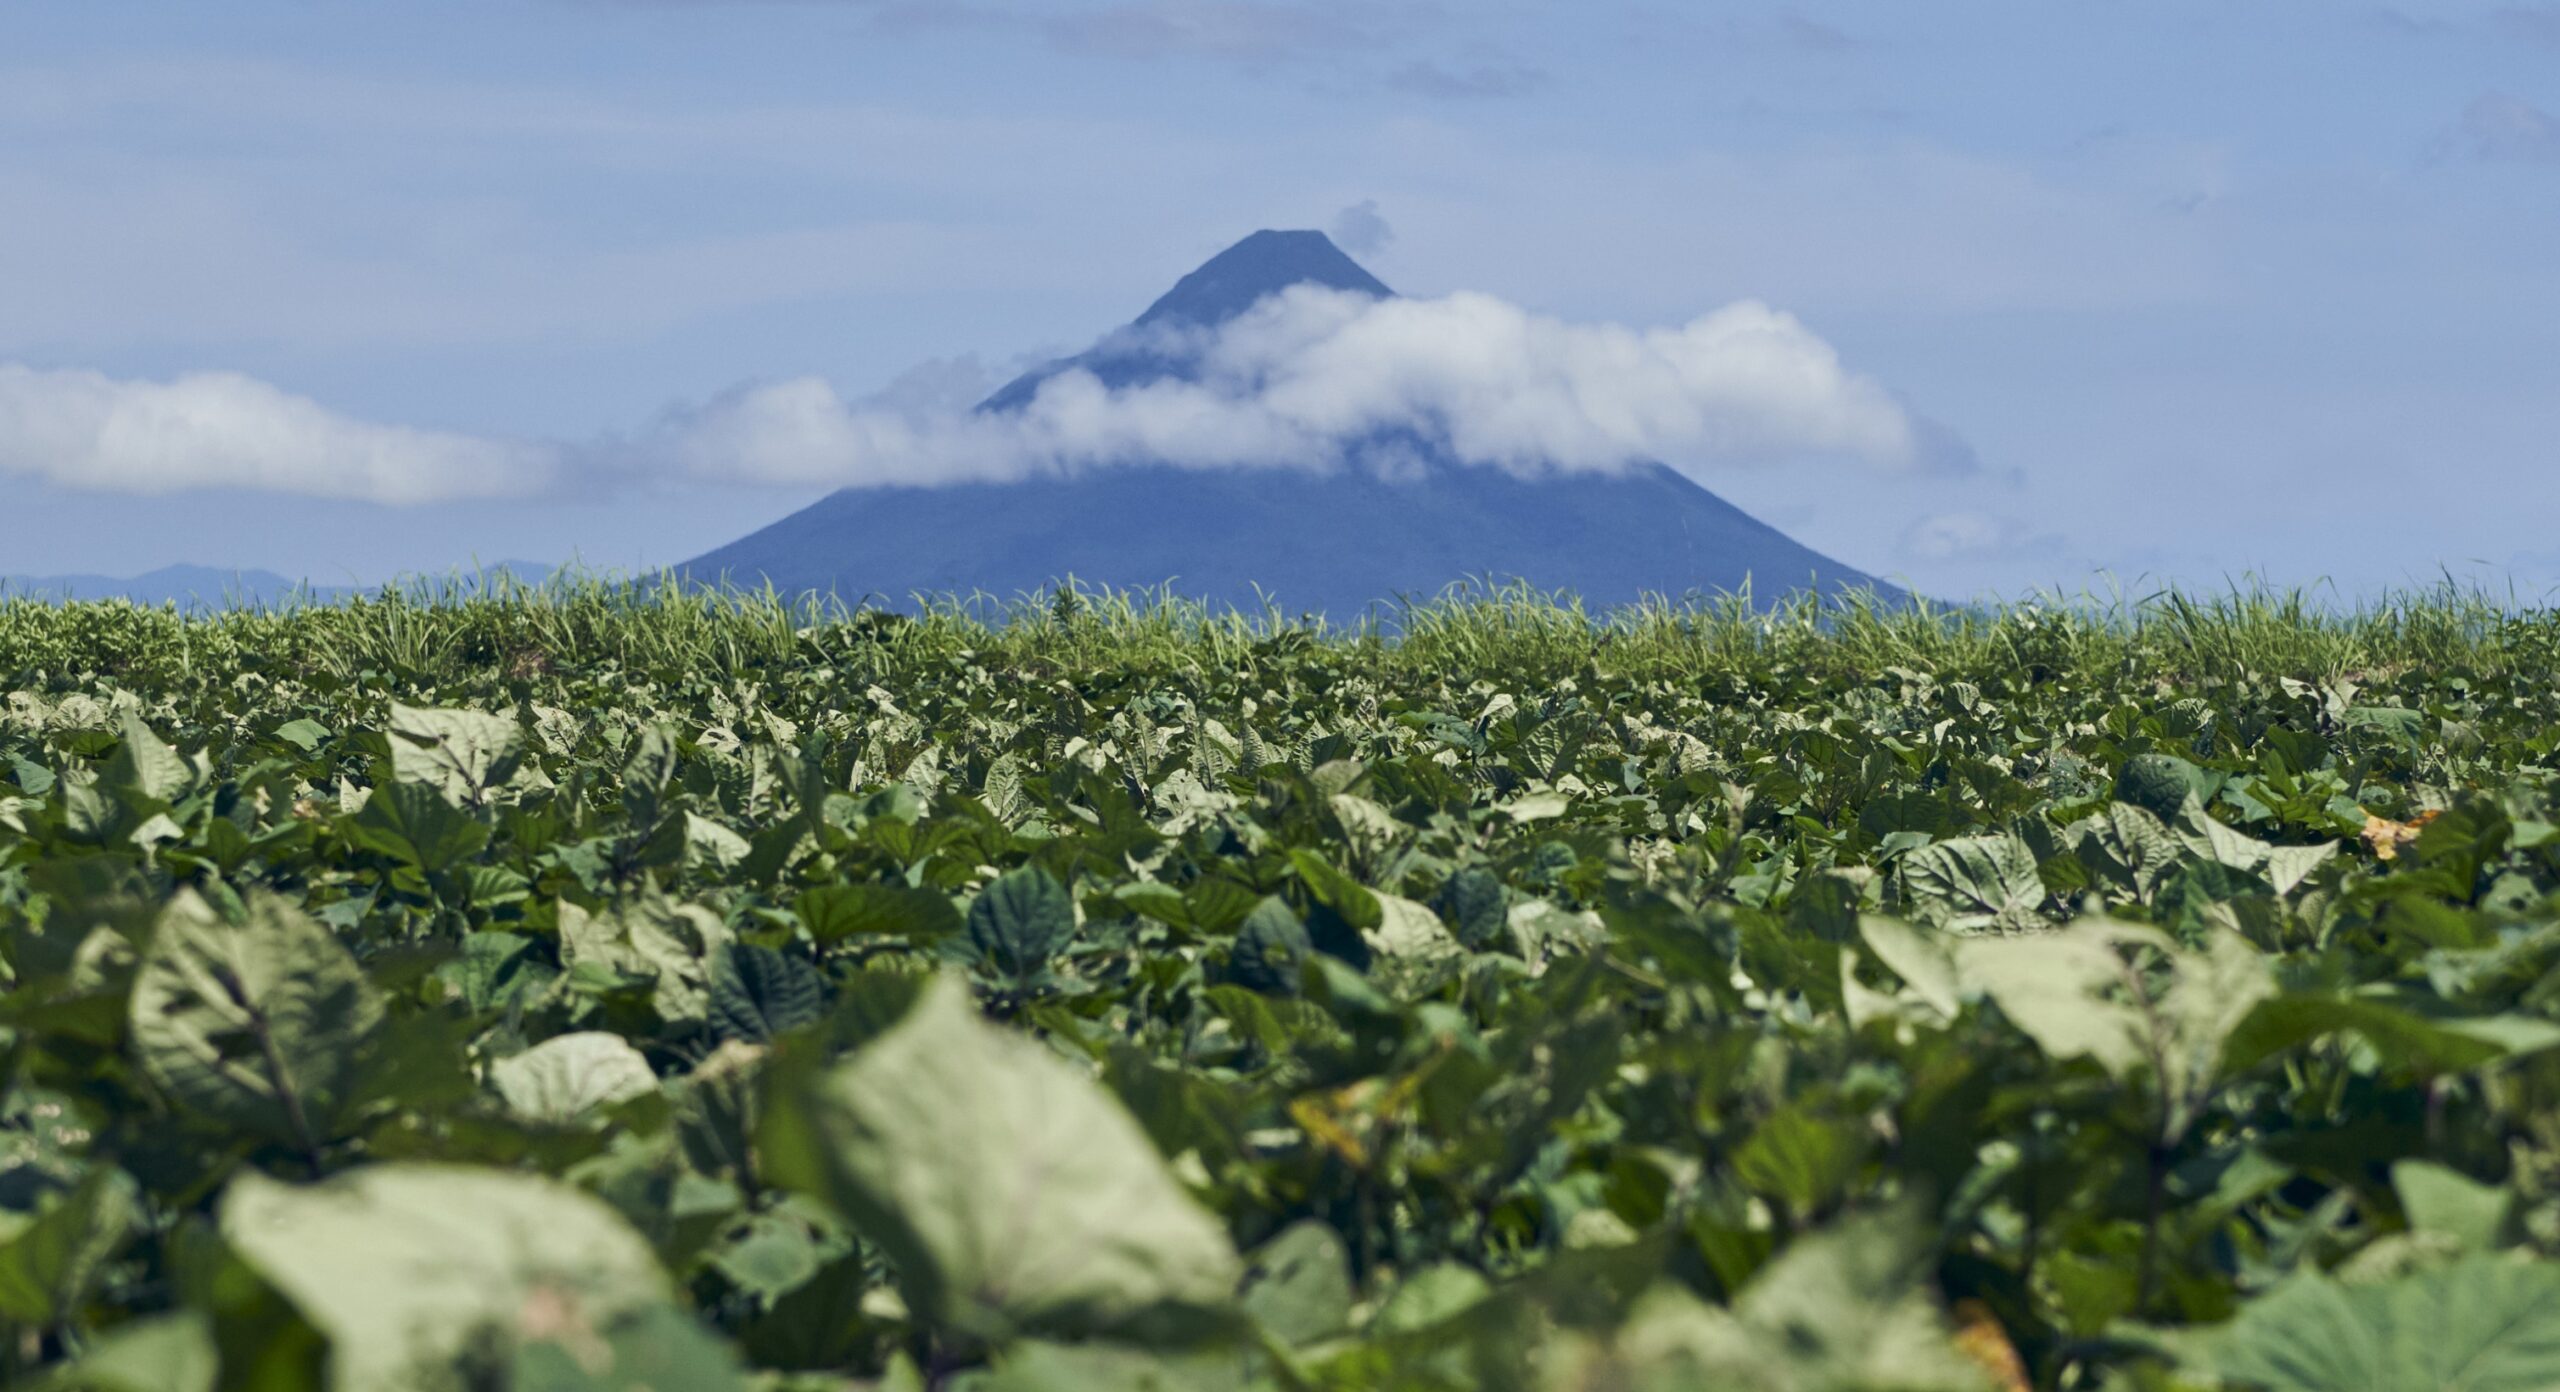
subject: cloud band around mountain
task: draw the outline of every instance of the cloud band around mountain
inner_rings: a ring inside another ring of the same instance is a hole
[[[1388,472],[1421,455],[1522,472],[1614,470],[1657,459],[1696,474],[1824,458],[1900,472],[1961,466],[1961,442],[1908,410],[1882,385],[1845,369],[1832,347],[1788,314],[1746,301],[1667,329],[1569,323],[1480,294],[1383,299],[1301,285],[1213,329],[1158,329],[1106,342],[1100,363],[1146,361],[1180,371],[1115,386],[1084,366],[1056,372],[1018,412],[967,412],[888,397],[852,403],[816,377],[752,385],[666,416],[638,434],[567,446],[366,423],[239,373],[199,373],[159,383],[0,364],[0,471],[77,489],[137,493],[231,488],[399,505],[618,487],[657,478],[773,486],[918,486],[1004,480],[1146,461],[1205,467],[1336,467],[1346,460]]]
[[[1206,467],[1323,467],[1419,445],[1446,458],[1520,472],[1617,470],[1656,459],[1693,471],[1837,458],[1894,471],[1947,467],[1963,458],[1960,442],[1914,416],[1883,386],[1847,370],[1829,345],[1791,316],[1754,302],[1737,303],[1674,328],[1645,329],[1554,320],[1482,294],[1383,299],[1302,286],[1273,297],[1214,331],[1168,331],[1106,343],[1104,360],[1178,363],[1179,374],[1114,388],[1093,370],[1074,367],[1050,377],[1018,412],[922,415],[881,404],[848,403],[823,381],[809,377],[745,388],[662,422],[644,448],[679,472],[799,485],[880,486],[996,481],[1140,460]]]

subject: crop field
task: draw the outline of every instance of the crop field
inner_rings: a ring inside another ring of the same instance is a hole
[[[2542,1389],[2560,1381],[2560,615],[2437,594],[2339,614],[2281,594],[1979,610],[1650,609],[1597,620],[1523,592],[1439,603],[1351,632],[1075,594],[990,617],[817,614],[758,599],[567,584],[545,590],[189,617],[122,604],[0,605],[0,1383],[119,1392],[698,1389],[1518,1389],[1522,1392],[2043,1388]]]

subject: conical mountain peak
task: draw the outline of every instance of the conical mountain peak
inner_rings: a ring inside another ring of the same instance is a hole
[[[1082,354],[1038,367],[1013,380],[981,403],[978,410],[997,413],[1018,410],[1031,402],[1041,385],[1065,370],[1085,370],[1113,390],[1186,374],[1192,365],[1183,353],[1166,351],[1157,335],[1129,330],[1214,329],[1238,317],[1263,298],[1305,283],[1386,299],[1394,292],[1341,251],[1323,232],[1262,230],[1251,234],[1185,276],[1129,326]]]
[[[1140,326],[1172,321],[1212,327],[1238,316],[1261,299],[1305,282],[1382,298],[1394,293],[1333,243],[1323,232],[1308,230],[1261,230],[1253,233],[1188,274],[1135,321]]]
[[[1870,577],[1809,550],[1659,462],[1611,472],[1514,470],[1462,461],[1425,431],[1379,438],[1395,467],[1363,458],[1364,446],[1312,443],[1303,468],[1234,466],[1138,453],[1031,471],[1024,478],[849,487],[680,568],[688,577],[911,605],[916,595],[1033,594],[1065,576],[1108,586],[1175,584],[1180,593],[1261,614],[1267,599],[1346,620],[1401,595],[1429,595],[1464,577],[1515,577],[1572,591],[1597,607],[1631,603],[1643,596],[1743,590],[1769,598],[1809,585],[1827,593],[1875,584]],[[1245,238],[1184,277],[1135,322],[1083,353],[1025,373],[977,408],[996,415],[1034,406],[1043,383],[1074,371],[1109,391],[1199,378],[1204,341],[1262,299],[1306,283],[1383,299],[1394,293],[1317,231],[1261,231]]]

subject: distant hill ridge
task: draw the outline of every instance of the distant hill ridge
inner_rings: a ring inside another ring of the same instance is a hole
[[[0,599],[27,598],[64,602],[123,599],[154,608],[172,602],[184,608],[212,610],[239,607],[270,607],[295,601],[330,603],[356,595],[378,593],[384,586],[317,585],[265,570],[176,564],[131,577],[79,574],[39,576],[0,576]],[[469,590],[481,577],[507,573],[525,584],[539,583],[556,570],[550,565],[517,561],[480,568],[458,569],[448,574],[413,576],[392,583],[404,589],[417,587]]]
[[[1575,593],[1593,607],[1622,605],[1644,596],[1744,591],[1766,599],[1812,586],[1828,593],[1863,587],[1895,600],[1901,592],[1796,542],[1664,465],[1530,477],[1462,462],[1419,440],[1421,464],[1385,478],[1349,459],[1309,461],[1322,469],[1184,467],[1179,461],[1137,460],[1019,481],[847,488],[678,568],[690,578],[904,605],[915,595],[985,592],[1004,598],[1043,590],[1065,577],[1123,588],[1167,583],[1184,595],[1252,609],[1267,595],[1283,609],[1346,619],[1400,596],[1428,596],[1466,579],[1523,580]],[[1188,364],[1154,347],[1149,329],[1183,325],[1214,328],[1287,287],[1308,283],[1385,298],[1394,293],[1317,231],[1257,231],[1182,278],[1130,325],[1084,353],[1023,374],[976,408],[993,414],[1021,409],[1052,376],[1082,368],[1113,389],[1186,375]]]

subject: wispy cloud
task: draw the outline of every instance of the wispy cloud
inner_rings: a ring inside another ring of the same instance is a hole
[[[2492,92],[2478,97],[2452,126],[2439,136],[2430,153],[2438,160],[2464,159],[2484,161],[2539,164],[2560,162],[2560,117],[2511,94]]]
[[[1494,63],[1452,66],[1433,61],[1414,61],[1397,68],[1386,76],[1386,85],[1397,91],[1433,98],[1463,100],[1509,98],[1530,95],[1546,83],[1547,75],[1543,70],[1525,65]]]
[[[1363,11],[1326,3],[1274,3],[1269,0],[1126,0],[1118,3],[1038,20],[1039,28],[1059,47],[1138,58],[1201,57],[1259,65],[1277,64],[1374,45],[1384,38],[1369,17],[1389,13],[1385,6]]]
[[[33,477],[62,487],[103,492],[155,494],[204,489],[238,489],[394,504],[529,495],[554,482],[559,456],[547,446],[363,422],[239,373],[198,373],[164,382],[121,380],[84,370],[42,370],[0,363],[0,474]]]
[[[613,0],[623,6],[669,9],[827,4],[867,13],[875,29],[894,35],[969,28],[1026,31],[1060,52],[1133,60],[1202,60],[1262,71],[1326,65],[1344,77],[1420,96],[1460,100],[1523,95],[1545,84],[1545,70],[1509,59],[1486,43],[1464,39],[1476,27],[1462,10],[1423,0],[1091,0],[1082,3],[1012,0],[944,5],[916,0]],[[1827,36],[1838,32],[1806,21],[1790,21]],[[1473,55],[1461,61],[1442,54]]]
[[[1843,53],[1855,51],[1865,46],[1857,37],[1833,25],[1792,12],[1780,16],[1778,23],[1780,33],[1794,46],[1818,52]]]
[[[2509,6],[2495,11],[2489,21],[2491,29],[2499,36],[2545,46],[2560,47],[2560,5]]]
[[[1339,210],[1329,229],[1330,238],[1346,252],[1356,257],[1371,255],[1385,248],[1394,238],[1393,228],[1380,212],[1376,200],[1364,200]]]
[[[2058,534],[2039,530],[2011,517],[1977,511],[1957,511],[1929,514],[1916,519],[1901,533],[1896,552],[1905,561],[1925,564],[2055,555],[2065,546]]]

